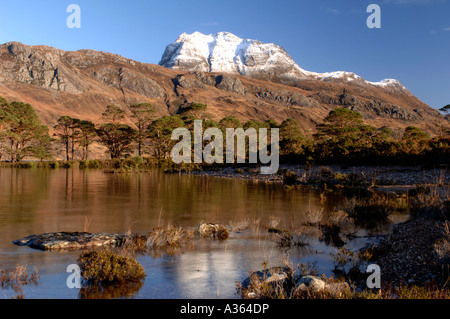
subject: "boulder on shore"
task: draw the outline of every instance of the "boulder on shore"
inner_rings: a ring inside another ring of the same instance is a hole
[[[31,248],[47,251],[68,250],[75,250],[100,247],[109,246],[121,246],[126,239],[126,235],[98,233],[100,234],[94,234],[83,232],[57,232],[55,233],[47,233],[39,235],[33,235],[14,241],[13,244],[21,246],[27,246]]]
[[[261,271],[255,271],[250,274],[242,283],[242,288],[246,289],[250,288],[252,282],[267,283],[265,284],[275,285],[279,284],[284,285],[286,281],[290,278],[291,274],[289,269],[285,267],[274,267]]]
[[[319,292],[325,289],[326,285],[325,281],[318,277],[314,276],[306,275],[308,276],[304,276],[298,281],[296,289],[297,290],[304,292],[308,291],[315,292]]]
[[[284,267],[273,267],[263,271],[257,271],[253,272],[239,285],[240,293],[243,299],[255,299],[278,298],[302,298],[310,294],[314,295],[322,293],[332,298],[340,298],[351,293],[350,285],[346,282],[340,282],[322,277],[321,278],[311,275],[306,275],[299,277],[295,276],[290,268]]]

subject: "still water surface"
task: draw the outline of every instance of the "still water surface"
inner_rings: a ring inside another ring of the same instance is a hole
[[[23,291],[25,298],[40,298],[59,299],[84,297],[78,290],[66,288],[67,266],[76,262],[80,252],[44,252],[13,245],[11,241],[34,234],[63,231],[81,231],[113,233],[125,233],[130,229],[135,233],[146,234],[155,227],[171,224],[193,230],[202,222],[220,223],[226,225],[249,217],[253,219],[261,218],[261,224],[273,216],[280,218],[280,227],[299,228],[304,221],[304,213],[309,210],[324,209],[325,215],[336,208],[337,200],[332,198],[322,202],[318,192],[304,189],[284,189],[282,185],[221,178],[183,175],[168,175],[158,170],[129,174],[106,174],[99,170],[61,169],[57,170],[0,168],[0,268],[9,269],[18,264],[27,265],[29,269],[37,268],[40,276],[38,286],[26,286]],[[102,293],[94,298],[115,297],[156,299],[167,298],[236,298],[236,282],[246,279],[249,270],[261,270],[263,262],[268,262],[268,266],[281,266],[283,253],[296,264],[302,262],[316,262],[320,273],[331,275],[332,261],[330,254],[337,250],[319,240],[319,236],[311,236],[309,247],[281,251],[266,231],[260,229],[231,233],[229,240],[194,239],[190,248],[170,256],[163,252],[149,256],[139,256],[138,261],[144,266],[147,276],[143,284],[126,292],[115,291]],[[356,239],[346,245],[355,250],[365,245],[369,239]],[[0,288],[0,298],[10,298],[14,292]]]

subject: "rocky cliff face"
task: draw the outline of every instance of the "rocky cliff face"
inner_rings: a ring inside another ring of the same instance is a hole
[[[9,80],[20,83],[26,84],[30,84],[61,91],[72,93],[82,93],[85,89],[82,83],[72,76],[67,68],[59,62],[63,56],[64,52],[57,50],[47,51],[38,47],[34,48],[25,46],[19,43],[10,43],[3,46],[7,49],[10,56],[3,63],[2,67],[6,72],[0,72],[0,79],[4,81]]]
[[[307,134],[314,132],[315,126],[334,108],[345,107],[360,111],[368,123],[377,127],[388,126],[395,131],[410,125],[416,125],[431,133],[437,133],[439,125],[446,121],[439,113],[416,98],[400,84],[392,79],[373,85],[351,73],[333,74],[314,74],[297,68],[295,64],[280,67],[279,62],[285,59],[292,62],[281,48],[269,44],[262,52],[260,43],[240,39],[224,33],[212,46],[206,46],[200,51],[210,49],[214,52],[224,47],[227,42],[240,43],[235,47],[240,49],[238,56],[231,64],[227,57],[232,51],[204,59],[203,53],[194,54],[195,58],[189,62],[170,58],[161,60],[171,69],[162,66],[142,63],[109,53],[86,50],[68,52],[44,46],[29,46],[14,42],[0,45],[0,95],[11,101],[19,100],[34,105],[44,123],[52,127],[60,116],[67,115],[100,123],[102,113],[107,105],[115,104],[123,108],[130,116],[128,106],[133,103],[147,102],[157,106],[159,116],[174,114],[193,101],[208,104],[208,113],[217,120],[229,115],[236,115],[241,121],[274,119],[279,122],[291,117],[299,121]],[[182,44],[175,44],[167,48],[165,57],[173,56],[170,52],[182,52],[187,48]],[[284,78],[286,81],[267,81],[268,74],[275,78]],[[196,71],[185,71],[179,66],[192,66]],[[291,82],[286,80],[293,75],[302,79]],[[263,71],[257,68],[264,61],[267,66]],[[270,54],[264,51],[270,47]],[[229,71],[211,72],[224,69]]]

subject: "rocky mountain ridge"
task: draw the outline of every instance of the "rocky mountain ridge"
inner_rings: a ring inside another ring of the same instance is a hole
[[[361,85],[373,85],[388,90],[401,92],[408,95],[412,93],[398,81],[394,79],[386,79],[379,82],[370,82],[352,72],[341,71],[322,73],[307,71],[300,67],[282,47],[272,43],[263,43],[257,40],[247,39],[242,39],[235,35],[228,32],[220,32],[216,34],[205,35],[199,32],[195,32],[192,34],[182,33],[174,43],[168,45],[159,63],[162,66],[176,70],[189,71],[214,72],[248,76],[262,79],[271,80],[287,84],[294,84],[297,80],[316,79],[329,82],[343,82]]]
[[[313,133],[316,125],[334,108],[345,107],[361,112],[368,124],[378,127],[388,126],[399,131],[409,125],[416,125],[431,133],[438,133],[439,125],[446,121],[439,113],[412,95],[398,90],[390,90],[374,85],[360,85],[357,78],[353,81],[331,81],[307,76],[300,81],[287,83],[270,81],[266,79],[223,72],[185,71],[134,61],[115,54],[90,50],[69,52],[45,46],[29,46],[16,42],[0,45],[0,95],[11,101],[18,100],[29,103],[35,107],[43,122],[51,127],[61,115],[65,115],[93,121],[99,123],[106,105],[115,104],[123,108],[130,115],[129,104],[145,102],[152,103],[158,109],[158,116],[175,114],[193,102],[205,103],[212,118],[218,120],[229,115],[234,115],[242,121],[275,119],[278,123],[290,117],[298,120],[307,134]]]

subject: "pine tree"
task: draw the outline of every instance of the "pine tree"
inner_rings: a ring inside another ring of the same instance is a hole
[[[1,101],[1,110],[0,114],[2,126],[1,136],[6,142],[4,149],[9,153],[11,161],[15,162],[21,160],[27,156],[34,156],[36,149],[36,145],[49,139],[48,131],[48,127],[43,125],[37,113],[31,105],[21,102],[17,102],[7,103],[3,98]]]
[[[142,156],[143,152],[143,148],[145,141],[148,136],[148,126],[153,122],[156,111],[155,107],[153,105],[146,103],[141,103],[139,104],[134,104],[130,106],[131,111],[132,113],[132,117],[137,128],[136,139],[138,146],[138,155]]]

